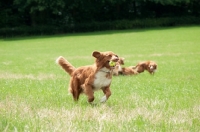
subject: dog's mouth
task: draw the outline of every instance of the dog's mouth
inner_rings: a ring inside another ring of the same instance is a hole
[[[108,64],[113,70],[115,68],[117,61],[118,63],[119,58],[116,54],[115,56],[111,56],[113,57],[109,60],[108,59]]]
[[[111,60],[112,61],[108,61],[108,65],[112,68],[114,69],[115,65],[116,67],[116,62]]]
[[[118,58],[118,57],[111,59],[109,62],[110,67],[115,67],[119,59]]]

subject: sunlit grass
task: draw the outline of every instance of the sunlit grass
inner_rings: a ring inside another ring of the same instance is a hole
[[[198,36],[200,33],[200,27],[176,27],[178,28],[166,29],[132,30],[120,31],[113,31],[63,35],[61,36],[51,36],[4,39],[0,40],[0,50],[1,54],[0,61],[0,129],[2,131],[98,131],[193,131],[200,131],[200,113],[200,87],[199,82],[200,74],[199,70],[200,58],[200,39]],[[145,72],[137,76],[125,76],[113,77],[111,87],[112,91],[112,95],[105,104],[101,104],[100,100],[103,95],[101,91],[95,93],[95,98],[94,105],[88,104],[84,95],[81,96],[78,103],[74,103],[71,95],[68,94],[68,87],[69,77],[60,67],[55,64],[55,59],[61,55],[68,59],[75,67],[94,63],[94,59],[91,55],[93,50],[105,51],[110,50],[125,58],[125,66],[135,65],[137,62],[145,60],[155,60],[158,64],[158,72],[153,76]]]

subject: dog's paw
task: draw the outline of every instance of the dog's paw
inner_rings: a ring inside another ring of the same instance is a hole
[[[107,101],[107,97],[105,96],[103,96],[100,101],[102,103],[106,102]]]

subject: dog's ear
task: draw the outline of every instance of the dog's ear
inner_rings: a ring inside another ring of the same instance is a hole
[[[124,65],[124,62],[125,58],[121,58],[121,64]]]
[[[100,57],[101,53],[97,51],[94,51],[92,54],[93,57],[98,58]]]

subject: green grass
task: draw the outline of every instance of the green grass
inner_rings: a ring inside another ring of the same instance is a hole
[[[161,28],[156,29],[138,30],[111,31],[62,35],[58,36],[26,37],[22,38],[0,39],[0,46],[0,131],[78,131],[91,131],[89,132],[99,131],[108,132],[113,131],[117,132],[132,131],[148,131],[167,132],[188,131],[195,132],[200,130],[200,85],[199,81],[200,77],[200,72],[199,68],[200,62],[200,27],[195,26],[191,27]],[[122,76],[114,77],[111,85],[112,95],[106,103],[102,104],[100,102],[101,96],[103,95],[101,91],[95,93],[95,105],[91,105],[87,103],[86,95],[82,95],[78,103],[74,103],[71,95],[68,94],[68,88],[69,76],[58,66],[55,63],[56,58],[61,55],[68,59],[74,66],[78,67],[84,65],[93,64],[94,59],[91,55],[93,50],[104,51],[110,50],[125,58],[125,66],[129,66],[134,65],[140,61],[149,60],[155,60],[158,64],[158,72],[153,76],[146,72],[136,76]]]

